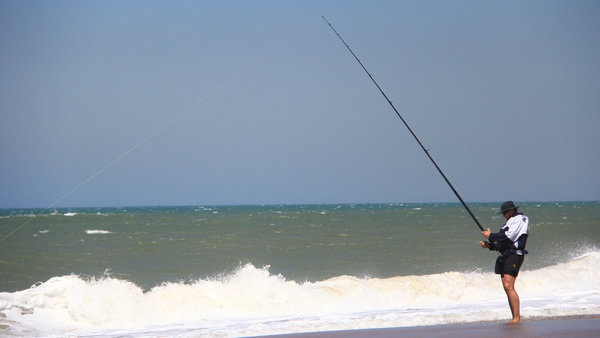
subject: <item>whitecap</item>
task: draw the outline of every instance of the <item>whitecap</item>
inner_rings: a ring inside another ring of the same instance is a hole
[[[111,233],[110,231],[102,230],[86,230],[86,233],[89,234],[107,234]]]

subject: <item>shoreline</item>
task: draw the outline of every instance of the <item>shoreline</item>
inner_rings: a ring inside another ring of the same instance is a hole
[[[504,321],[480,322],[457,324],[446,324],[442,325],[365,329],[297,333],[258,336],[254,337],[277,338],[378,338],[391,338],[395,337],[410,338],[421,338],[425,337],[440,338],[452,337],[478,338],[488,336],[503,336],[508,335],[512,337],[566,337],[593,338],[600,336],[600,314],[587,315],[552,317],[535,317],[526,319],[515,325]]]

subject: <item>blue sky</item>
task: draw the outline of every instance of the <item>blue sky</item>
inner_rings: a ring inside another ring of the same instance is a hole
[[[321,18],[324,14],[359,57],[467,202],[600,200],[600,4],[595,1],[164,1],[0,1],[0,208],[67,206],[207,205],[258,204],[454,202],[458,201],[421,149],[353,57]]]

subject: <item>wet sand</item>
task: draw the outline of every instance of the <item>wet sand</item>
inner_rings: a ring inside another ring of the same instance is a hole
[[[566,337],[595,338],[600,337],[600,316],[580,316],[578,317],[569,317],[525,320],[517,324],[509,324],[505,322],[495,322],[464,324],[394,328],[369,329],[303,333],[263,336],[271,338],[347,338],[390,338],[394,337],[411,338],[451,338],[512,337],[516,338],[523,337],[531,338],[540,337]]]

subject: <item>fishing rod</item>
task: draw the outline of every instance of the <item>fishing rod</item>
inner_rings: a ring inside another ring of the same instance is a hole
[[[481,231],[485,231],[475,216],[467,205],[456,190],[449,180],[437,164],[429,153],[428,149],[426,149],[416,135],[412,130],[388,97],[376,81],[349,46],[323,15],[322,17],[325,21],[335,33],[358,62],[376,86],[399,117],[423,150],[449,186],[459,200],[472,218],[481,230]]]

